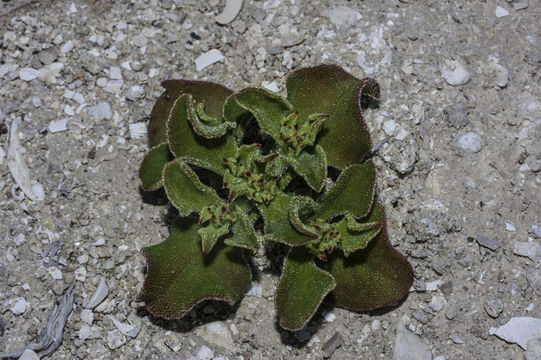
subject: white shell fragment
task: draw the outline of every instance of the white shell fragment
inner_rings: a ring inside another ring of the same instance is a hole
[[[92,309],[99,305],[107,296],[109,290],[104,277],[102,277],[94,293],[91,297],[87,305],[86,306],[87,309]]]
[[[541,245],[534,242],[516,242],[514,246],[513,253],[516,255],[527,257],[534,261],[541,258]]]
[[[17,118],[11,123],[10,136],[10,144],[9,144],[7,161],[8,167],[14,180],[27,197],[34,201],[44,200],[33,192],[28,168],[22,156],[24,151],[19,141],[18,135],[21,118]]]
[[[138,122],[140,123],[135,123],[129,124],[129,130],[131,138],[135,139],[143,137],[147,134],[147,130],[146,125],[144,122]]]
[[[32,68],[26,67],[24,68],[22,68],[19,72],[19,78],[24,81],[31,81],[37,78],[39,73],[38,70]]]
[[[463,61],[459,60],[444,60],[440,67],[440,70],[443,77],[449,85],[456,86],[466,84],[470,79],[470,74]]]
[[[504,8],[500,6],[497,6],[495,12],[495,16],[499,18],[500,17],[504,17],[509,15],[509,12]]]
[[[111,315],[109,315],[110,320],[112,321],[114,325],[122,334],[130,337],[135,338],[139,332],[141,325],[141,323],[134,325],[129,324],[120,322],[115,316]]]
[[[526,350],[526,346],[529,340],[534,338],[541,337],[541,319],[530,317],[519,317],[510,319],[508,323],[498,328],[490,328],[489,333],[498,337],[508,342],[517,344],[521,347]]]
[[[195,61],[196,69],[198,72],[211,65],[217,62],[221,62],[225,59],[223,55],[220,50],[216,49],[212,49],[207,52],[200,55]]]
[[[5,156],[5,153],[1,146],[0,147],[0,165],[2,164]]]
[[[67,129],[67,124],[68,118],[64,118],[62,119],[56,120],[51,122],[48,127],[48,130],[52,133],[60,132],[68,130]]]
[[[216,22],[222,25],[228,24],[232,22],[240,12],[244,0],[227,0],[224,8],[222,13],[216,16]]]

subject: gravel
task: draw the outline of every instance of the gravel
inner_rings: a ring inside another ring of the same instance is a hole
[[[50,3],[23,0],[0,3],[0,234],[0,352],[14,352],[39,339],[58,298],[73,284],[76,291],[60,335],[49,329],[48,340],[61,341],[50,358],[81,359],[85,358],[234,359],[238,358],[309,359],[408,358],[402,350],[409,349],[421,359],[539,358],[539,342],[516,337],[521,324],[504,333],[518,343],[509,343],[489,333],[516,318],[541,319],[541,268],[541,207],[538,188],[541,181],[541,94],[539,90],[539,9],[532,1],[442,2],[432,8],[421,2],[368,0],[360,2],[277,0],[243,1],[239,12],[220,17],[227,3],[238,6],[240,1],[161,1],[97,2],[62,0]],[[145,261],[140,249],[164,240],[172,213],[159,194],[141,194],[137,177],[138,166],[147,149],[145,126],[164,79],[181,78],[220,82],[233,90],[252,85],[285,93],[285,76],[295,68],[334,62],[358,77],[373,77],[380,82],[382,93],[378,108],[363,111],[376,151],[372,158],[378,171],[378,197],[385,206],[390,240],[415,266],[415,284],[406,300],[385,311],[357,313],[325,305],[303,331],[292,334],[278,329],[273,302],[278,265],[258,254],[253,254],[256,281],[249,293],[234,307],[212,302],[200,305],[180,322],[152,317],[136,299],[144,281]],[[17,163],[26,165],[28,173],[14,182],[8,144],[17,143]]]

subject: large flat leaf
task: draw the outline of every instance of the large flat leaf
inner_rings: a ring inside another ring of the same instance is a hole
[[[168,198],[174,207],[178,209],[180,216],[186,216],[193,212],[198,212],[205,208],[217,203],[223,202],[212,188],[202,183],[195,172],[184,162],[180,158],[169,163],[165,166],[163,175],[164,179],[164,187]]]
[[[144,158],[139,169],[139,175],[142,188],[147,191],[156,190],[163,185],[163,171],[165,164],[174,159],[168,148],[168,144],[165,142],[158,145],[154,146]]]
[[[199,302],[210,299],[226,301],[230,303],[236,302],[248,289],[251,279],[251,271],[244,258],[242,249],[229,247],[220,242],[215,245],[214,251],[207,255],[202,254],[200,237],[197,231],[198,227],[196,223],[185,220],[172,223],[170,235],[167,240],[159,244],[142,249],[147,261],[147,273],[142,292],[139,296],[139,301],[144,301],[149,311],[158,316],[169,319],[182,317]]]
[[[224,171],[223,162],[223,158],[234,156],[236,152],[236,147],[234,139],[230,136],[227,136],[215,139],[210,139],[197,135],[194,131],[188,119],[188,111],[191,111],[188,102],[189,95],[182,95],[177,98],[172,107],[167,126],[167,140],[169,144],[170,151],[177,157],[191,158],[205,162],[207,168],[223,175]]]
[[[301,118],[305,118],[312,114],[329,114],[329,119],[325,121],[317,142],[325,150],[329,164],[339,168],[343,168],[354,163],[360,163],[371,148],[370,136],[362,117],[360,99],[363,92],[375,98],[379,98],[379,88],[376,82],[371,79],[359,80],[336,65],[321,65],[315,67],[300,69],[289,76],[286,83],[288,98]]]
[[[411,266],[403,255],[393,248],[388,239],[385,229],[385,216],[382,207],[379,203],[375,203],[371,212],[363,222],[378,222],[382,224],[382,229],[379,233],[368,245],[365,249],[354,252],[346,258],[341,251],[335,251],[329,255],[326,263],[322,262],[320,264],[323,269],[327,271],[335,278],[337,285],[327,298],[330,303],[348,309],[358,311],[370,310],[399,302],[408,292],[413,281],[413,271]]]
[[[375,169],[372,161],[367,161],[360,165],[356,164],[348,166],[341,174],[333,187],[326,192],[320,199],[316,208],[314,218],[330,219],[335,216],[344,214],[347,212],[356,217],[360,218],[366,216],[370,210],[372,206],[374,196],[375,176]]]
[[[336,285],[334,278],[327,272],[319,268],[314,264],[313,255],[308,252],[304,247],[297,247],[291,249],[284,263],[280,280],[277,290],[275,304],[280,323],[283,328],[293,331],[301,329],[312,317],[325,297]]]
[[[196,103],[203,103],[205,110],[209,116],[216,118],[221,118],[223,105],[226,99],[232,92],[232,91],[221,85],[209,82],[201,81],[179,80],[166,80],[161,83],[165,90],[157,100],[152,110],[148,127],[148,134],[149,146],[152,147],[161,143],[167,141],[166,125],[172,106],[181,94],[191,94]]]
[[[298,246],[306,244],[313,241],[314,238],[301,233],[294,228],[290,220],[290,205],[291,197],[280,191],[278,191],[274,199],[267,205],[261,203],[260,208],[262,211],[265,224],[264,227],[265,239],[286,244],[292,246]]]

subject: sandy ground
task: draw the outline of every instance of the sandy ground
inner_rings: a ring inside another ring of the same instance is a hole
[[[51,359],[321,359],[439,359],[534,359],[541,346],[533,341],[524,348],[490,334],[513,318],[541,318],[541,98],[540,1],[359,1],[245,0],[239,15],[230,24],[218,25],[215,18],[224,8],[225,1],[143,0],[119,1],[2,1],[0,9],[0,351],[16,351],[39,336],[55,304],[72,282],[75,290],[73,310],[64,329],[62,343]],[[144,131],[153,102],[162,91],[160,81],[169,77],[216,81],[236,90],[248,85],[276,86],[283,93],[286,75],[294,69],[322,63],[336,63],[359,78],[369,76],[379,80],[382,90],[381,105],[365,114],[375,142],[389,138],[374,159],[378,170],[378,195],[387,210],[391,240],[415,268],[415,286],[401,305],[371,313],[356,313],[324,306],[304,330],[293,334],[278,329],[272,300],[278,276],[259,258],[254,259],[264,270],[257,274],[252,290],[233,308],[216,303],[204,303],[182,321],[166,321],[150,316],[135,299],[143,284],[145,264],[140,249],[164,240],[172,212],[161,197],[141,193],[136,170],[147,148]],[[18,137],[36,201],[16,186],[7,163],[10,130],[19,123]],[[212,49],[219,49],[224,59],[197,72],[194,59]],[[91,311],[85,308],[103,277],[109,296]]]

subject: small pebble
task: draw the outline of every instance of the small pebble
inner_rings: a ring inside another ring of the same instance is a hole
[[[426,315],[422,310],[419,310],[412,313],[413,318],[415,318],[415,319],[423,324],[426,324],[428,321],[428,319]]]
[[[461,149],[466,153],[471,154],[479,152],[481,149],[481,138],[479,134],[475,132],[468,132],[458,137],[457,142]]]
[[[464,85],[469,81],[471,76],[469,72],[464,63],[460,60],[445,60],[443,64],[441,65],[440,70],[443,77],[449,85],[455,86]]]
[[[442,309],[446,302],[443,296],[433,296],[430,303],[429,302],[429,306],[433,311],[438,312]]]
[[[517,11],[525,9],[528,7],[528,0],[519,0],[515,2],[514,1],[513,6],[514,10]],[[541,359],[541,356],[540,357]]]
[[[65,131],[67,130],[67,124],[68,118],[64,118],[62,119],[56,120],[51,122],[48,127],[49,131],[49,132],[54,133]]]
[[[49,48],[39,52],[38,57],[40,61],[43,65],[48,65],[54,62],[57,58],[57,51],[53,48]]]
[[[141,48],[147,45],[148,41],[148,40],[145,36],[141,34],[138,34],[133,37],[133,44],[138,47]]]
[[[495,251],[501,246],[500,243],[484,235],[477,235],[476,239],[477,243],[481,246],[489,249],[493,251]]]
[[[143,86],[137,85],[132,85],[128,90],[126,97],[128,100],[135,101],[143,97],[144,93],[144,89]]]
[[[213,352],[210,348],[204,345],[198,351],[196,356],[198,360],[210,360],[214,357],[214,353]]]
[[[112,119],[112,111],[110,106],[109,103],[103,101],[92,107],[88,110],[88,115],[92,118],[96,120],[108,120]]]
[[[327,312],[329,313],[325,313],[324,317],[325,321],[330,323],[334,322],[335,318],[336,320],[336,315],[331,312]]]
[[[510,232],[515,232],[516,230],[516,228],[514,224],[509,221],[505,221],[506,230]]]
[[[464,344],[464,342],[458,335],[454,334],[452,335],[451,335],[450,339],[456,344]]]
[[[89,325],[92,325],[94,318],[93,312],[91,310],[87,309],[83,309],[80,314],[80,317],[83,322]]]
[[[64,43],[60,49],[60,51],[64,54],[68,53],[69,52],[73,49],[74,45],[74,42],[71,40],[70,40],[65,43]]]
[[[386,134],[386,135],[391,136],[394,134],[396,127],[396,122],[393,120],[388,120],[383,123],[383,129]]]
[[[112,350],[118,349],[126,343],[126,336],[121,333],[118,329],[114,329],[114,330],[108,332],[107,337],[107,343],[108,347]]]
[[[51,267],[47,269],[52,278],[56,280],[60,280],[63,278],[62,273],[57,267]]]
[[[109,70],[109,78],[114,80],[118,80],[122,79],[122,76],[120,68],[115,66],[112,66]]]
[[[491,298],[491,299],[486,300],[484,306],[485,310],[491,318],[496,318],[502,313],[504,309],[504,305],[500,299],[495,298]]]
[[[509,12],[507,10],[500,6],[497,6],[495,12],[495,16],[499,18],[502,17],[508,16],[509,14]]]
[[[39,108],[41,105],[41,98],[36,96],[33,96],[31,101],[34,108]]]
[[[39,360],[40,358],[37,353],[30,349],[26,349],[23,353],[19,358],[19,360]]]
[[[22,68],[19,72],[19,78],[24,81],[31,81],[37,78],[39,73],[38,70],[32,68],[26,67],[24,68]]]
[[[24,313],[29,304],[24,298],[20,297],[10,300],[11,304],[13,301],[13,305],[8,309],[15,315],[19,315]]]
[[[195,59],[196,71],[201,71],[207,67],[217,62],[223,62],[225,58],[224,57],[220,51],[220,50],[216,49],[212,49],[207,52],[202,54],[197,58]]]

